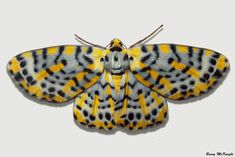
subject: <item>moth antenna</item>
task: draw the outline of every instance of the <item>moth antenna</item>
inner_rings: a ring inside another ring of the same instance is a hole
[[[104,48],[107,49],[108,49],[108,48],[111,44],[110,43]]]
[[[89,45],[96,47],[103,48],[101,49],[105,49],[107,48],[96,44],[94,44],[83,39],[76,34],[74,34],[76,38],[74,39],[76,40],[80,43],[82,44]]]
[[[142,43],[143,43],[152,38],[156,35],[156,31],[157,32],[161,29],[163,28],[163,24],[161,25],[151,33],[149,35],[142,39],[133,44],[128,48],[130,48],[134,47]]]
[[[124,48],[127,48],[126,45],[122,44]]]

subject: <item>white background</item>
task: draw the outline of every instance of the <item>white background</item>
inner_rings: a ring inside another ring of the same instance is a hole
[[[160,1],[154,0],[150,1],[146,0],[139,1],[115,0],[117,1],[105,0],[95,1],[63,0],[41,0],[37,1],[27,0],[16,1],[10,0],[0,0],[0,81],[0,152],[0,156],[4,157],[9,156],[72,156],[106,156],[119,157],[128,156],[139,157],[155,156],[166,157],[179,156],[183,157],[188,156],[197,157],[206,156],[206,152],[215,153],[219,151],[235,153],[234,127],[235,113],[234,91],[235,83],[234,65],[235,59],[235,8],[234,0],[221,1],[209,0],[199,0],[191,1],[187,0],[171,1],[164,0]],[[111,135],[102,134],[95,132],[89,132],[78,127],[73,123],[72,104],[64,107],[52,107],[39,104],[24,97],[13,84],[6,72],[6,63],[14,56],[23,51],[44,47],[65,44],[78,44],[74,39],[74,32],[92,42],[106,46],[113,37],[118,37],[127,45],[132,44],[152,31],[161,24],[164,24],[164,30],[149,43],[159,43],[164,42],[184,44],[210,48],[226,55],[231,63],[231,71],[222,85],[211,95],[199,101],[180,105],[169,103],[169,120],[165,127],[155,131],[136,135],[130,135],[120,131]]]

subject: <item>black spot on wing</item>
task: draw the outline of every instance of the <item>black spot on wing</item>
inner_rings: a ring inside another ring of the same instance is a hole
[[[44,48],[42,51],[42,56],[45,61],[47,58],[47,48]]]
[[[79,46],[76,47],[75,59],[78,61],[79,52],[80,54],[81,52],[81,47]]]
[[[147,51],[146,47],[143,45],[141,48],[142,52],[146,53]]]
[[[79,83],[76,77],[73,77],[72,79],[77,87],[79,87]]]
[[[216,70],[213,76],[216,78],[221,78],[222,76],[222,72],[218,70]]]
[[[85,55],[83,55],[84,60],[85,60],[90,64],[94,63],[93,62],[93,60],[89,57]]]
[[[156,55],[156,59],[159,58],[159,50],[157,45],[154,45],[153,47],[153,51],[154,51]]]
[[[92,50],[92,47],[89,47],[87,51],[87,54],[91,54]]]
[[[16,58],[19,62],[20,61],[24,59],[21,55],[17,55]]]
[[[38,58],[36,52],[37,51],[32,51],[33,60],[35,67],[38,63],[38,59],[36,58]]]
[[[14,75],[14,79],[18,82],[24,80],[24,79],[20,72],[19,72]]]
[[[190,68],[190,66],[186,66],[182,71],[184,73],[186,73]]]
[[[48,68],[44,70],[46,70],[46,71],[49,75],[53,75],[53,72]]]
[[[147,55],[143,57],[142,57],[140,61],[144,63],[146,61],[151,57],[151,54],[149,54]]]
[[[211,57],[210,62],[213,66],[214,65],[216,64],[216,60],[212,58]]]
[[[26,61],[22,61],[20,64],[21,69],[22,68],[26,66]]]
[[[176,50],[176,46],[173,44],[171,44],[170,47],[173,53],[176,57],[178,60],[179,63],[181,60],[181,59]]]
[[[171,95],[175,94],[178,90],[177,88],[173,88],[170,92]]]
[[[64,50],[64,46],[60,46],[59,49],[58,55],[56,57],[55,62],[57,65],[58,61],[58,60],[62,54]]]

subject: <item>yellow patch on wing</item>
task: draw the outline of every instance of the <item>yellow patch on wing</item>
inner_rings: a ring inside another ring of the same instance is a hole
[[[200,92],[200,91],[199,87],[198,89],[196,85],[195,88],[193,90],[193,95],[195,96],[199,96]]]
[[[54,100],[57,102],[64,102],[66,100],[60,96],[55,95],[57,96],[53,97],[53,101]]]
[[[177,70],[183,71],[182,70],[187,66],[185,64],[174,61],[171,63],[171,66],[175,68]]]
[[[75,80],[70,80],[64,85],[63,90],[64,93],[69,93],[71,89],[71,87],[74,87],[76,85],[74,81]],[[86,73],[84,72],[78,72],[80,73],[76,74],[75,79],[77,79],[77,81],[81,81],[84,77]],[[72,93],[74,94],[70,96],[76,95],[82,92],[82,90],[81,89],[77,89],[79,90],[75,92],[77,93]]]
[[[27,82],[23,80],[23,81],[20,82],[20,83],[24,89],[26,89],[30,94],[35,95],[38,99],[42,99],[43,98],[49,101],[51,101],[51,97],[50,99],[48,95],[43,95],[41,88],[37,86],[30,86],[26,83]],[[53,97],[54,100],[59,100],[56,102],[61,102],[64,100],[59,101],[61,100],[57,99],[56,95],[55,97]]]
[[[109,52],[111,51],[107,50],[102,50],[95,47],[93,49],[93,54],[92,52],[93,57],[99,59],[103,57]]]
[[[156,119],[157,123],[159,121],[163,121],[165,118],[165,116],[164,116],[167,111],[167,105],[164,105],[163,108],[162,107]]]
[[[199,50],[199,48],[193,47],[193,52],[198,52]]]
[[[42,55],[43,50],[41,49],[40,49],[35,52],[39,55]]]
[[[164,87],[164,90],[171,90],[173,88],[172,85],[169,80],[163,77],[160,81],[159,83],[164,85],[165,89]],[[157,80],[158,76],[159,78],[159,73],[156,71],[151,69],[151,70],[148,71],[153,80]]]
[[[39,81],[43,79],[48,76],[50,75],[45,71],[47,70],[43,70],[39,72],[36,74],[36,79]]]
[[[135,74],[136,79],[142,83],[146,86],[149,86],[153,84],[151,83],[146,80],[139,74]]]
[[[80,47],[82,48],[82,52],[85,53],[87,52],[88,48],[87,46],[82,46],[84,47]]]
[[[59,71],[64,68],[64,65],[61,63],[57,63],[59,64],[53,65],[49,68],[53,73],[54,71],[54,73]]]
[[[207,50],[207,48],[204,52],[206,57],[208,57],[212,55],[214,53],[210,50]]]
[[[127,112],[128,98],[125,98],[123,103],[123,107],[120,114],[121,115],[125,114]],[[130,96],[131,93],[132,95],[132,91],[130,90],[128,85],[125,87],[124,95],[126,95]],[[128,84],[129,80],[130,79],[129,76],[127,69],[125,72],[125,84]]]
[[[195,87],[199,89],[201,91],[206,91],[208,88],[209,87],[208,84],[203,83],[199,82],[198,81],[195,85]]]
[[[95,65],[95,63],[91,64],[90,64],[86,67],[91,70],[96,70],[94,69],[98,67]]]
[[[217,61],[216,67],[220,70],[222,70],[227,66],[228,66],[226,62],[225,61],[225,56],[221,55],[220,56]]]
[[[26,58],[30,58],[32,53],[32,52],[29,51],[22,54],[22,56],[24,56]]]
[[[79,81],[81,81],[84,77],[86,74],[87,73],[80,71],[82,72],[80,72],[76,75],[76,79]]]
[[[92,107],[93,105],[92,109],[91,114],[95,116],[96,114],[97,116],[98,111],[98,107],[100,103],[99,100],[99,96],[97,95],[95,95],[93,100],[93,104]]]
[[[21,81],[20,83],[23,87],[24,89],[28,90],[29,87],[28,86],[26,82],[27,81],[22,80],[24,81]]]
[[[31,94],[34,94],[38,97],[36,98],[40,98],[38,99],[42,98],[42,92],[41,88],[40,88],[37,86],[27,86],[29,85],[25,82],[27,81],[22,80],[24,81],[21,81],[20,83],[23,87],[25,89]]]
[[[188,53],[188,47],[186,46],[181,45],[177,45],[176,47],[179,52],[182,53]]]
[[[213,82],[217,81],[217,79],[213,77],[209,80],[208,87],[210,87],[215,83]]]
[[[64,54],[69,55],[73,55],[75,51],[76,47],[77,46],[73,46],[69,45],[64,47],[66,48],[65,49]]]
[[[209,89],[208,88],[212,86],[217,79],[213,77],[209,79],[208,82],[209,83],[205,83],[197,82],[195,85],[196,91],[193,92],[196,92],[197,95],[201,94],[200,93],[200,91],[205,92]]]
[[[49,55],[53,55],[58,52],[58,47],[49,47],[51,48],[47,48],[47,52]]]
[[[140,48],[134,47],[136,48],[132,48],[129,52],[128,50],[128,55],[134,57],[132,58],[137,58],[141,57],[142,53],[141,55],[141,51]]]
[[[149,69],[150,76],[155,80],[158,78],[159,74],[157,71],[151,69],[150,71]]]
[[[145,115],[149,114],[148,113],[146,107],[146,102],[144,98],[144,95],[143,94],[139,94],[138,96],[139,100],[139,104],[141,108],[142,113]]]
[[[184,96],[179,92],[177,92],[172,95],[168,97],[171,99],[175,99],[176,100]]]
[[[121,52],[121,53],[126,54],[128,54],[129,50],[127,49],[123,49]]]
[[[87,93],[83,93],[81,96],[81,98],[77,97],[76,100],[76,102],[75,103],[82,108],[83,108],[83,107],[85,103],[84,102],[87,98]]]
[[[46,70],[43,70],[39,71],[36,75],[36,79],[39,81],[50,75]],[[53,66],[49,67],[49,70],[53,72],[54,73],[59,71],[64,68],[64,65],[61,63],[57,63],[59,64],[51,65]]]
[[[114,110],[115,103],[111,97],[110,96],[109,100],[108,100],[111,107],[111,111],[115,111]],[[110,84],[110,78],[111,74],[108,72],[106,72],[105,75],[105,81],[109,84]],[[107,95],[111,95],[111,89],[110,85],[108,85],[107,88],[107,90],[105,91]]]
[[[160,80],[160,84],[163,84],[165,89],[167,90],[171,90],[173,87],[169,80],[165,78],[163,78]]]
[[[85,123],[86,121],[85,122],[85,117],[83,116],[81,112],[80,112],[76,109],[74,109],[74,114],[76,115],[77,119],[77,121],[81,123]]]
[[[146,46],[147,52],[152,52],[153,50],[153,46],[152,45],[148,45]]]
[[[160,99],[158,95],[154,92],[151,92],[151,95],[156,102],[156,104],[160,105],[162,103],[163,99]]]
[[[87,82],[85,85],[84,83],[84,86],[86,89],[88,88],[96,82],[99,78],[99,76],[95,76],[89,81],[91,82]]]
[[[69,80],[65,85],[63,89],[64,94],[65,93],[68,93],[70,91],[71,87],[75,86],[75,82],[73,80]]]
[[[186,74],[187,74],[193,77],[194,78],[199,78],[201,74],[200,72],[195,69],[191,67],[190,66],[189,70],[187,70]],[[186,68],[186,65],[185,64],[174,61],[170,64],[170,65],[176,69],[176,70],[180,70],[181,71]]]
[[[165,53],[166,54],[171,52],[170,48],[168,44],[163,44],[159,45],[160,52]]]
[[[13,71],[14,74],[20,71],[21,69],[21,68],[18,61],[17,60],[15,56],[11,61],[11,65],[9,65],[9,69]]]
[[[201,73],[195,69],[194,68],[190,68],[186,73],[194,78],[196,78],[196,79],[200,77],[201,75]]]

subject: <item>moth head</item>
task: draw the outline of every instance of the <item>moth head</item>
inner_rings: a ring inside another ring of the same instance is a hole
[[[120,39],[116,38],[112,39],[114,40],[111,40],[110,44],[108,45],[108,49],[112,52],[116,51],[120,52],[125,48],[126,48]]]

